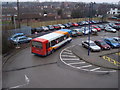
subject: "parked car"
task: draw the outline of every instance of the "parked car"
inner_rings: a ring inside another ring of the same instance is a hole
[[[118,37],[114,37],[112,38],[120,44],[120,38]]]
[[[37,33],[44,31],[42,27],[37,27],[36,30]]]
[[[120,46],[120,44],[112,38],[105,38],[104,41],[113,48],[119,48]]]
[[[43,31],[49,31],[48,27],[44,26],[42,26]]]
[[[71,30],[74,31],[78,34],[77,35],[81,36],[79,35],[83,35],[83,33],[81,29],[77,28]]]
[[[109,26],[105,26],[105,31],[116,33],[116,29],[113,28]]]
[[[115,23],[109,23],[108,25],[113,28],[117,30],[120,30],[120,26],[118,25],[113,24]]]
[[[101,30],[105,30],[105,29],[104,25],[97,25]]]
[[[54,27],[51,25],[49,25],[47,26],[49,30],[54,30]]]
[[[97,27],[99,26],[93,25],[91,26],[96,29],[96,30],[100,32],[101,30],[101,28]]]
[[[10,37],[11,42],[12,41],[14,41],[17,37],[21,37],[24,36],[24,33],[17,33],[13,35]]]
[[[87,41],[82,41],[82,46],[88,49],[89,47],[91,51],[100,51],[102,49],[93,42],[95,41],[89,40],[91,41],[85,40]]]
[[[72,26],[76,26],[74,27],[80,26],[76,23],[72,23]]]
[[[91,34],[91,29],[90,31],[88,27],[83,27],[79,29],[83,30],[82,31],[84,35],[90,34],[88,33],[90,32]]]
[[[78,36],[77,32],[73,31],[72,30],[72,35],[71,33],[72,37],[77,37]]]
[[[60,26],[58,25],[53,25],[54,29],[60,29]]]
[[[70,25],[68,24],[62,24],[66,27],[64,28],[70,28]]]
[[[101,49],[105,50],[109,50],[111,48],[110,45],[108,45],[105,41],[101,40],[96,40],[94,41],[96,44],[97,45],[100,47],[101,47]]]
[[[72,23],[70,22],[66,23],[70,25],[70,27],[73,27]]]
[[[82,26],[84,25],[80,22],[76,23],[80,26]]]
[[[13,40],[13,43],[16,44],[20,44],[29,42],[33,39],[32,38],[24,36],[20,36],[22,37],[18,37]]]
[[[63,28],[64,30],[65,26],[61,24],[58,24],[62,30]]]

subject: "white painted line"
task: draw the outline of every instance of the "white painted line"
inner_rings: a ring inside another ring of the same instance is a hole
[[[93,65],[85,65],[87,66],[76,67],[80,69],[82,68],[91,67]]]
[[[94,71],[100,69],[100,67],[92,69],[89,71]]]
[[[28,77],[25,75],[25,82],[27,83],[20,85],[14,86],[9,88],[8,90],[10,89],[22,87],[28,84],[29,84],[30,81]]]
[[[60,55],[63,57],[76,57],[76,56],[64,55]]]
[[[74,63],[69,63],[70,65],[77,64],[82,64],[87,62],[76,62]]]
[[[71,50],[64,49],[66,50],[63,51],[72,52]]]
[[[67,60],[81,60],[79,59],[63,59],[64,61]]]
[[[74,54],[72,53],[64,52],[62,53],[69,54]]]

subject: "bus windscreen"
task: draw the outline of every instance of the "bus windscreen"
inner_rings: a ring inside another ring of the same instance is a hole
[[[32,42],[32,47],[34,47],[42,49],[42,43],[41,42],[33,41]]]

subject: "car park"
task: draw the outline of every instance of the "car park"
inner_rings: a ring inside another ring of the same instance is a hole
[[[112,38],[105,38],[104,40],[107,44],[111,46],[111,48],[119,48],[120,46],[120,44]]]
[[[101,47],[102,50],[109,50],[111,48],[105,41],[101,40],[96,40],[94,41],[96,44],[97,45],[100,47]]]
[[[85,40],[87,41],[82,41],[82,46],[86,48],[91,50],[92,51],[100,51],[102,49],[93,42],[95,41],[89,40],[91,41]]]
[[[24,36],[24,33],[17,33],[13,35],[10,37],[11,42],[12,41],[14,41],[17,37],[21,37]]]
[[[71,30],[74,31],[78,34],[76,35],[80,35],[79,36],[83,35],[83,33],[81,29],[77,28]]]
[[[22,37],[18,37],[13,40],[13,43],[16,44],[20,44],[29,42],[33,39],[32,38],[24,36],[20,36]]]

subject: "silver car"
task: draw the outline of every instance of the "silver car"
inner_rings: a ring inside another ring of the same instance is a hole
[[[82,41],[82,46],[86,48],[90,48],[91,51],[100,51],[102,49],[94,43],[94,41],[89,40],[91,41],[85,40],[87,41]]]

